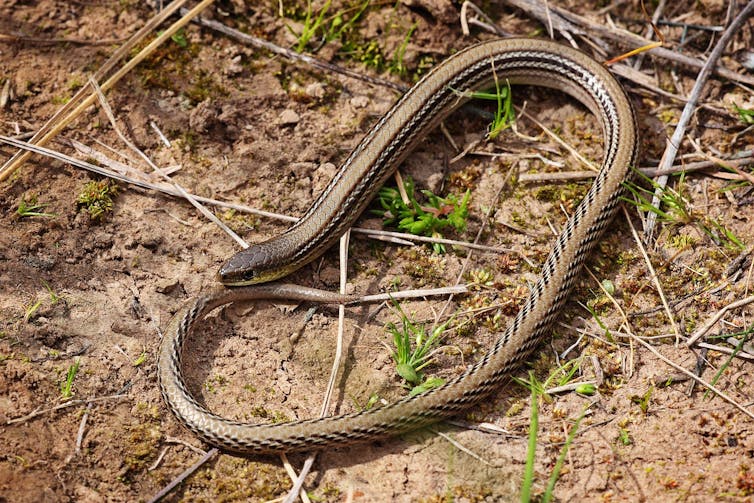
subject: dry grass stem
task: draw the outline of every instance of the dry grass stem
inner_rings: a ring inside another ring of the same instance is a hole
[[[754,355],[750,353],[743,351],[737,351],[732,348],[711,344],[704,342],[700,342],[696,346],[710,350],[716,351],[721,353],[726,354],[749,361],[754,361]]]
[[[101,85],[102,90],[106,91],[113,87],[119,80],[194,17],[215,0],[203,0],[188,13],[188,14],[172,25],[141,51]],[[84,98],[86,91],[82,92],[80,102],[64,109],[68,114],[60,113],[52,117],[56,122],[48,121],[49,125],[46,133],[34,136],[31,142],[39,146],[44,146],[59,133],[97,99],[97,95],[93,92]],[[4,180],[20,166],[29,155],[27,151],[15,156],[0,169],[0,183]],[[133,36],[128,45],[132,47],[152,30],[149,30],[140,30],[137,34],[140,38]],[[182,4],[184,0],[176,0],[169,8],[171,13]],[[115,65],[120,58],[111,58],[108,64]],[[108,72],[103,71],[101,76],[95,73],[94,77],[97,81]],[[158,14],[160,20],[164,15]]]
[[[159,501],[171,492],[175,488],[198,469],[220,452],[217,448],[212,448],[199,460],[188,468],[166,486],[163,489],[150,499],[148,503],[155,503]]]
[[[90,403],[102,401],[130,398],[128,395],[122,394],[109,395],[110,396],[85,399],[71,400],[50,408],[44,409],[39,407],[30,413],[24,416],[7,420],[4,425],[9,425],[23,423],[45,414],[66,408],[79,405],[87,405]]]
[[[429,428],[431,432],[436,434],[441,437],[447,441],[455,447],[466,454],[488,466],[495,466],[494,464],[488,461],[469,449],[459,442],[448,435],[444,433],[433,428]]]
[[[681,338],[681,333],[677,325],[672,311],[669,306],[658,276],[649,258],[645,248],[636,230],[625,206],[622,206],[623,211],[632,233],[632,235],[643,257],[651,276],[653,282],[660,297],[676,338],[676,343],[679,343]]]
[[[131,177],[110,169],[95,165],[69,156],[57,151],[25,142],[6,136],[0,135],[0,141],[14,146],[57,159],[77,167],[142,188],[153,190],[177,197],[183,197],[183,194],[172,185],[154,183],[144,179],[145,175],[138,177]],[[494,253],[516,253],[531,266],[535,265],[519,251],[501,247],[494,247],[456,240],[418,236],[412,234],[363,228],[352,228],[353,232],[365,235],[377,239],[392,238],[395,243],[414,245],[418,242],[425,243],[440,243]],[[209,198],[187,193],[197,201],[269,218],[290,222],[297,222],[298,218],[257,209],[244,205]]]
[[[745,298],[744,298],[727,305],[721,309],[698,329],[695,333],[690,336],[686,342],[687,346],[691,347],[702,337],[729,311],[749,304],[754,302],[754,296],[750,296]]]

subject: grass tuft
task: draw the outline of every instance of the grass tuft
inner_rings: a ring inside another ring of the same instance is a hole
[[[431,333],[427,334],[425,326],[412,321],[397,302],[393,302],[395,307],[401,315],[401,327],[391,322],[387,324],[387,330],[392,334],[394,347],[392,354],[393,359],[396,365],[396,373],[407,382],[407,387],[411,388],[410,395],[414,396],[422,393],[430,389],[438,387],[445,383],[444,379],[436,378],[426,378],[421,371],[433,362],[432,355],[441,336],[444,332],[452,319],[434,328]]]

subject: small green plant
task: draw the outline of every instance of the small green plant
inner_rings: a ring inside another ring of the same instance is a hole
[[[372,392],[369,396],[366,403],[362,404],[355,396],[349,395],[354,405],[357,409],[361,411],[365,411],[370,409],[380,400],[379,396],[377,392]]]
[[[581,366],[581,358],[566,363],[552,372],[544,382],[540,382],[530,370],[528,381],[513,377],[515,381],[531,391],[531,407],[528,446],[520,499],[522,503],[529,503],[532,499],[531,493],[535,474],[534,466],[538,433],[538,411],[541,400],[551,400],[545,390],[554,384],[561,386],[569,382]],[[574,422],[551,473],[546,489],[540,501],[547,502],[552,501],[554,488],[568,452],[589,405],[587,404]]]
[[[586,404],[579,415],[574,421],[570,429],[565,442],[562,447],[557,460],[553,468],[548,481],[548,484],[542,498],[542,503],[548,503],[553,500],[553,494],[555,485],[559,477],[560,472],[564,464],[568,452],[578,431],[581,422],[585,416],[590,404]]]
[[[171,40],[175,43],[182,48],[188,48],[189,43],[183,28],[181,28],[171,36]]]
[[[144,363],[147,359],[147,354],[144,350],[142,352],[133,363],[133,367],[137,367]]]
[[[620,427],[619,430],[618,440],[620,444],[626,446],[630,445],[634,442],[633,441],[630,435],[629,431],[624,428]]]
[[[473,99],[480,99],[496,101],[497,105],[492,123],[488,126],[487,138],[491,140],[496,138],[500,133],[511,126],[515,121],[515,115],[512,102],[512,94],[510,84],[507,80],[505,86],[501,86],[496,73],[493,72],[495,88],[493,92],[464,92],[457,90],[453,91],[460,96]]]
[[[363,64],[368,68],[372,68],[381,71],[385,63],[385,59],[380,46],[376,40],[372,40],[361,43],[345,42],[342,52],[351,58]]]
[[[651,397],[654,390],[654,386],[650,386],[647,390],[643,395],[633,395],[630,397],[630,401],[638,405],[643,414],[647,414],[651,401]]]
[[[471,191],[467,190],[460,202],[456,196],[450,195],[444,198],[438,196],[427,190],[420,191],[427,199],[427,206],[420,205],[416,198],[413,180],[408,176],[403,183],[409,202],[405,204],[398,189],[390,187],[381,188],[378,195],[378,201],[383,210],[372,210],[376,214],[382,216],[385,225],[394,225],[400,230],[413,234],[438,238],[442,238],[440,231],[449,227],[461,232],[465,230]],[[445,253],[446,249],[444,245],[439,243],[433,243],[433,250],[437,253]]]
[[[389,68],[390,73],[405,77],[408,71],[404,61],[405,52],[411,37],[419,24],[414,23],[408,30],[400,46],[395,51],[391,62]]]
[[[740,120],[745,124],[750,125],[754,124],[754,110],[741,108],[734,104],[734,107],[739,115]]]
[[[714,386],[729,367],[733,360],[740,352],[744,350],[744,346],[748,344],[754,331],[754,324],[745,329],[745,330],[733,333],[728,333],[722,336],[715,337],[714,335],[712,339],[719,338],[724,338],[727,343],[731,344],[735,343],[735,347],[724,363],[720,365],[714,376],[709,382]],[[705,399],[710,399],[713,395],[710,390],[707,390],[704,395]]]
[[[41,306],[43,304],[43,300],[37,300],[31,303],[25,307],[24,321],[29,322]]]
[[[327,0],[319,12],[315,14],[312,10],[311,0],[307,0],[307,10],[303,22],[303,27],[301,33],[297,33],[289,26],[286,27],[298,38],[295,50],[300,53],[304,51],[312,38],[319,32],[321,32],[324,44],[340,38],[360,17],[369,4],[369,0],[366,0],[361,6],[357,8],[356,12],[351,18],[346,21],[343,16],[349,11],[347,10],[338,11],[329,21],[326,16],[331,4],[331,0]],[[325,26],[328,20],[329,25]]]
[[[32,319],[44,302],[43,298],[38,300],[34,299],[36,300],[25,307],[24,321],[27,322]],[[43,285],[47,289],[49,296],[50,300],[50,304],[53,305],[63,300],[63,297],[56,293],[50,286],[46,281],[42,280]]]
[[[745,250],[745,245],[738,237],[715,218],[695,212],[689,202],[681,193],[685,177],[683,172],[679,179],[679,190],[677,191],[669,187],[660,185],[654,180],[640,172],[636,171],[638,178],[647,184],[649,188],[641,186],[632,182],[626,182],[622,185],[632,194],[633,198],[621,196],[621,199],[635,206],[640,210],[647,213],[654,213],[660,221],[673,225],[685,225],[694,224],[700,231],[714,242],[735,250]],[[658,206],[652,205],[652,198],[657,194],[660,202]]]
[[[117,193],[118,186],[106,179],[101,181],[91,181],[86,184],[77,198],[77,204],[79,208],[83,208],[89,213],[91,220],[101,220],[107,212],[112,211],[113,205],[113,198]]]
[[[715,243],[723,243],[726,247],[730,249],[743,251],[746,247],[745,245],[735,234],[716,219],[707,216],[701,228]]]
[[[49,203],[39,203],[37,195],[31,195],[27,200],[24,196],[19,203],[16,213],[21,217],[54,217],[57,215],[53,213],[48,213],[41,211],[49,205]]]
[[[74,380],[79,369],[80,365],[80,361],[76,359],[73,364],[69,367],[67,371],[65,380],[60,384],[61,392],[61,397],[64,401],[70,399],[73,395],[72,389]]]
[[[55,292],[52,288],[46,281],[42,280],[42,282],[44,286],[48,292],[50,299],[51,304],[55,304],[63,300],[63,297]]]
[[[406,381],[408,387],[412,388],[409,395],[413,396],[442,385],[446,381],[438,378],[432,378],[426,379],[421,371],[432,363],[432,354],[440,338],[452,319],[434,328],[429,336],[423,323],[418,325],[409,318],[398,303],[394,302],[395,307],[401,315],[401,328],[390,321],[386,327],[393,337],[394,350],[392,356],[396,366],[396,373]]]
[[[482,268],[472,269],[468,274],[468,281],[473,285],[478,288],[485,287],[492,287],[494,284],[494,274],[490,270]]]
[[[495,92],[474,92],[470,94],[471,98],[478,99],[492,100],[498,102],[493,119],[488,128],[487,138],[491,140],[496,138],[500,133],[511,126],[515,121],[515,115],[512,102],[512,94],[510,84],[507,80],[506,85],[502,88],[496,75],[494,76],[495,88]]]
[[[636,206],[640,210],[646,213],[654,213],[661,222],[684,225],[692,223],[694,219],[688,202],[680,192],[686,177],[682,174],[679,180],[679,192],[667,186],[660,186],[656,181],[640,172],[635,171],[639,179],[649,185],[650,189],[632,182],[624,182],[623,186],[632,194],[633,198],[621,196],[622,200]],[[660,206],[652,205],[652,199],[658,191]]]

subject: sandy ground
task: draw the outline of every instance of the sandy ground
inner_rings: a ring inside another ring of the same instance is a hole
[[[0,186],[0,444],[0,501],[146,501],[209,449],[175,421],[160,397],[156,379],[156,354],[161,330],[181,305],[215,283],[215,272],[239,247],[185,201],[119,183],[112,211],[95,221],[76,202],[86,183],[100,178],[60,162],[36,156]],[[575,380],[598,380],[598,393],[587,397],[571,393],[551,395],[540,407],[535,493],[543,491],[569,429],[586,406],[587,410],[554,492],[561,501],[747,501],[754,492],[752,419],[733,405],[706,393],[625,333],[621,313],[603,296],[594,278],[612,281],[632,331],[681,367],[694,370],[698,354],[675,342],[675,331],[688,336],[718,310],[750,293],[750,260],[715,227],[712,238],[701,229],[712,217],[749,249],[753,239],[750,183],[703,174],[670,180],[694,209],[688,221],[661,225],[656,244],[647,250],[674,313],[674,329],[624,216],[607,233],[561,319],[529,368],[543,381],[566,360],[581,359]],[[179,166],[173,179],[195,194],[290,215],[302,215],[364,132],[398,97],[392,90],[292,63],[196,26],[188,26],[180,43],[170,42],[125,77],[107,97],[123,131],[161,167]],[[524,183],[509,174],[584,170],[581,164],[530,121],[521,117],[516,134],[510,130],[456,162],[454,146],[439,132],[430,137],[405,164],[402,172],[442,195],[473,191],[468,231],[448,237],[471,242],[484,223],[480,243],[511,252],[473,252],[462,281],[486,276],[488,285],[453,300],[448,311],[461,313],[427,374],[450,378],[483,354],[524,298],[552,242],[552,229],[560,229],[589,182]],[[513,383],[458,422],[367,445],[327,450],[319,456],[305,486],[315,501],[517,501],[523,473],[530,416],[530,393]],[[317,416],[332,364],[338,313],[321,308],[308,320],[307,308],[263,303],[226,308],[202,326],[186,354],[185,371],[194,394],[217,414],[244,420],[276,421]],[[103,39],[125,40],[154,13],[140,2],[9,1],[0,6],[0,34],[24,34],[25,40],[0,40],[0,84],[9,98],[0,112],[0,133],[10,135],[36,131],[116,49],[117,43],[92,44]],[[407,76],[381,75],[408,85],[417,68],[474,42],[459,33],[456,8],[448,2],[418,2],[371,5],[355,28],[364,40],[374,40],[389,60],[415,25],[404,53]],[[357,411],[374,395],[388,402],[406,394],[390,357],[386,323],[400,321],[395,311],[367,306],[347,311],[345,349],[331,412]],[[349,289],[366,293],[454,284],[470,253],[460,248],[438,256],[425,246],[406,247],[354,236],[350,244]],[[283,496],[291,484],[278,458],[244,458],[221,453],[169,494],[168,501],[265,501]],[[690,130],[705,151],[721,157],[752,148],[754,136],[730,105],[753,108],[751,94],[715,76]],[[589,159],[600,160],[600,126],[580,105],[554,92],[517,88],[514,100]],[[643,166],[655,165],[680,114],[680,104],[629,83],[643,138]],[[100,108],[91,107],[50,147],[81,158],[64,140],[77,140],[123,163],[148,170],[119,139]],[[238,2],[223,2],[211,9],[214,19],[287,47],[296,42],[272,3],[255,9]],[[710,350],[701,376],[746,408],[752,401],[752,364]],[[251,243],[284,231],[286,223],[216,208],[217,215]],[[724,25],[726,6],[715,2],[678,2],[665,17],[702,25]],[[662,89],[685,94],[697,73],[649,57],[643,66]],[[338,254],[333,250],[289,280],[330,290],[338,287]],[[484,138],[486,120],[462,111],[445,124],[460,150]],[[545,32],[521,12],[496,3],[487,12],[504,28],[521,36]],[[750,306],[730,311],[709,334],[737,333],[750,327]],[[630,2],[611,9],[612,18],[638,34],[646,30],[637,4]],[[339,51],[336,41],[319,49],[318,56],[374,77],[377,73]],[[723,63],[736,72],[752,34],[751,22],[738,35]],[[430,324],[445,301],[405,302],[403,310]],[[684,53],[704,54],[710,33],[695,30]],[[19,203],[35,198],[51,216],[19,216]],[[62,397],[61,385],[74,362],[79,364],[68,400]],[[596,4],[559,5],[599,19]],[[668,47],[676,47],[682,30],[664,26]],[[365,214],[358,225],[380,229],[380,219]],[[741,256],[737,274],[725,282],[726,270]],[[0,145],[0,160],[9,159],[15,150]],[[74,39],[82,42],[41,43],[40,39]],[[166,147],[151,124],[171,141]],[[634,225],[642,226],[633,208],[629,208]],[[304,458],[298,454],[290,459],[299,468]],[[564,361],[555,357],[572,346]]]

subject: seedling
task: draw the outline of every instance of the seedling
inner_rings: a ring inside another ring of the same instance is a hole
[[[633,395],[629,398],[632,402],[639,405],[639,407],[643,414],[647,414],[651,400],[651,397],[654,390],[654,386],[650,386],[646,392],[642,396],[637,395]]]
[[[147,353],[144,351],[142,351],[138,358],[134,361],[132,365],[135,367],[139,366],[145,362],[147,358]]]
[[[446,381],[438,378],[425,379],[422,370],[432,363],[432,355],[440,337],[446,329],[452,319],[434,328],[429,336],[423,324],[416,324],[408,317],[396,301],[394,305],[401,316],[401,328],[391,322],[387,324],[387,329],[393,336],[394,349],[392,355],[396,365],[396,373],[406,381],[407,387],[411,387],[410,395],[412,396],[442,385]]]
[[[189,44],[184,30],[180,29],[172,35],[171,38],[172,41],[182,48],[187,48]]]
[[[379,396],[376,392],[372,392],[369,396],[366,403],[362,405],[358,399],[355,396],[349,395],[354,405],[357,409],[361,411],[365,411],[370,409],[380,400]]]
[[[629,431],[624,428],[620,427],[622,428],[619,428],[619,433],[618,440],[620,444],[626,446],[630,445],[634,442],[633,441],[630,435]]]
[[[38,300],[30,304],[25,308],[24,321],[27,322],[30,320],[41,306],[44,300]]]
[[[507,80],[505,86],[501,86],[496,74],[493,71],[495,88],[494,92],[468,92],[454,91],[459,95],[474,99],[492,100],[497,102],[497,107],[492,122],[488,127],[488,132],[487,136],[490,140],[494,139],[503,131],[511,126],[515,121],[515,115],[512,102],[512,94],[510,84]]]
[[[306,12],[301,33],[295,33],[290,26],[286,26],[298,39],[295,49],[299,53],[304,51],[310,41],[318,31],[322,32],[323,39],[325,43],[338,39],[357,21],[368,5],[368,0],[363,3],[352,17],[348,21],[344,21],[344,16],[347,12],[347,10],[338,11],[331,19],[328,27],[325,28],[326,20],[326,16],[331,4],[331,0],[327,0],[319,12],[315,14],[312,10],[311,0],[308,0]]]
[[[754,124],[754,110],[741,108],[734,104],[734,107],[739,115],[740,120],[745,124],[750,125]]]
[[[468,216],[468,206],[470,199],[469,189],[460,201],[456,196],[450,195],[444,198],[438,196],[427,190],[420,191],[427,199],[427,206],[420,205],[415,196],[414,182],[409,176],[404,181],[404,186],[409,202],[404,202],[397,188],[387,187],[381,188],[378,194],[378,201],[383,210],[373,210],[373,213],[382,216],[384,225],[394,225],[400,230],[408,233],[438,238],[442,238],[440,231],[449,227],[461,232],[465,230]],[[433,250],[439,254],[445,253],[446,249],[444,245],[439,243],[433,243]]]
[[[661,222],[682,225],[689,224],[694,220],[688,201],[677,191],[667,186],[661,186],[651,178],[636,170],[637,177],[648,184],[650,188],[643,187],[632,182],[624,182],[623,186],[635,197],[631,198],[621,196],[622,200],[635,206],[640,210],[647,213],[654,213]],[[657,206],[652,204],[652,198],[657,194],[661,205]],[[679,187],[683,186],[685,178],[683,173],[679,180]]]
[[[24,321],[27,322],[32,319],[44,302],[43,298],[33,302],[25,307]],[[49,285],[46,281],[42,280],[43,285],[44,285],[48,292],[50,300],[50,304],[53,305],[64,299],[63,297],[56,293]]]
[[[407,69],[404,63],[405,52],[409,41],[418,24],[414,23],[408,31],[399,47],[395,51],[389,68],[389,72],[403,77],[407,74]]]
[[[38,197],[35,195],[31,195],[28,200],[24,197],[20,200],[16,213],[21,217],[55,217],[57,214],[40,211],[49,206],[49,203],[42,203],[38,202]]]
[[[44,285],[48,292],[50,299],[51,304],[55,304],[60,301],[63,300],[63,297],[55,292],[46,281],[42,280],[43,285]]]
[[[61,392],[61,396],[62,400],[66,400],[70,399],[73,395],[72,388],[75,377],[79,369],[80,363],[77,358],[72,365],[68,368],[65,380],[60,384]]]
[[[724,337],[728,343],[735,343],[735,347],[724,363],[719,368],[710,382],[714,386],[730,365],[735,357],[743,350],[745,345],[748,344],[754,331],[754,325],[752,325],[744,331],[726,334]],[[707,399],[712,397],[711,391],[707,390],[704,397]]]

